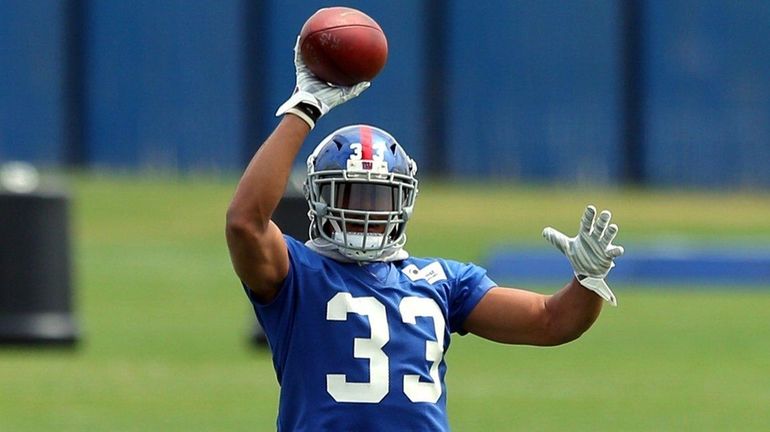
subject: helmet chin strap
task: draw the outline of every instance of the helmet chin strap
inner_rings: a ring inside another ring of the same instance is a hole
[[[305,244],[308,248],[324,256],[339,262],[348,263],[356,262],[360,264],[365,264],[368,262],[385,262],[400,261],[408,258],[409,254],[405,249],[401,248],[386,251],[378,257],[371,259],[355,259],[348,255],[341,252],[339,246],[332,243],[327,240],[319,238],[315,238],[307,241]]]
[[[387,247],[383,250],[379,250],[385,233],[368,233],[365,241],[363,233],[357,232],[347,232],[347,245],[340,225],[334,220],[326,221],[331,232],[322,234],[330,237],[324,238],[313,235],[314,230],[318,229],[314,217],[310,227],[310,239],[304,244],[310,249],[322,255],[340,262],[365,264],[367,262],[387,262],[404,260],[409,257],[409,253],[403,249],[404,240],[398,245]]]
[[[333,239],[338,242],[343,243],[350,248],[370,250],[379,248],[382,244],[384,235],[375,233],[368,233],[365,235],[359,232],[350,232],[346,235],[336,230],[333,235]]]
[[[330,220],[329,223],[332,228],[331,240],[335,243],[340,254],[355,261],[372,261],[376,260],[381,256],[388,253],[388,247],[383,247],[386,237],[392,229],[392,227],[385,233],[381,233],[349,231],[344,228],[335,220]]]

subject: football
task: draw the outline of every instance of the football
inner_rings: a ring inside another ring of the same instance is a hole
[[[344,7],[331,7],[318,10],[305,22],[300,33],[299,47],[302,58],[311,71],[321,79],[332,84],[348,86],[373,79],[384,67],[388,54],[388,47],[385,35],[378,23],[367,15],[356,9]]]

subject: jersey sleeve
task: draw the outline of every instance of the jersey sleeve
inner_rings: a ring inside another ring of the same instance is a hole
[[[462,325],[468,316],[486,293],[497,284],[488,277],[485,269],[479,266],[472,264],[462,264],[456,263],[455,276],[451,289],[449,301],[449,320],[450,330],[461,335],[468,334]]]

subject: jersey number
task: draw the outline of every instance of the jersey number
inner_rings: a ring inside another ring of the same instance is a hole
[[[389,329],[384,305],[373,297],[353,297],[348,293],[337,293],[327,304],[327,320],[336,321],[346,321],[349,313],[368,316],[372,336],[368,338],[354,338],[354,358],[369,359],[370,365],[370,380],[366,382],[348,382],[345,374],[327,374],[327,392],[338,402],[369,403],[378,403],[387,395],[389,387],[389,358],[381,349],[389,340]],[[445,321],[439,307],[433,299],[418,297],[406,297],[400,302],[399,309],[402,322],[406,324],[415,325],[417,317],[432,317],[436,337],[436,341],[426,341],[425,350],[425,359],[431,363],[429,372],[432,382],[421,382],[419,375],[408,374],[403,376],[403,391],[412,402],[425,402],[436,403],[440,398],[442,391],[438,368],[443,355]]]

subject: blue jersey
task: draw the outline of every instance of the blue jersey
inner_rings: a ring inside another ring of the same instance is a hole
[[[318,254],[292,238],[285,235],[290,261],[290,270],[276,298],[268,304],[252,303],[271,347],[276,375],[281,388],[277,425],[279,431],[442,431],[449,429],[447,420],[444,353],[448,350],[451,332],[464,333],[462,323],[487,291],[495,284],[481,267],[447,260],[410,258],[390,263],[342,263]]]

